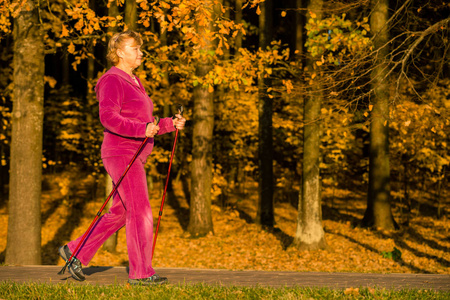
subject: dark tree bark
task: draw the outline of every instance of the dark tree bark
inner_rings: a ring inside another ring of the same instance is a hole
[[[327,247],[325,236],[322,224],[321,197],[320,170],[320,113],[323,96],[320,83],[317,82],[312,85],[304,99],[304,123],[303,148],[303,162],[302,187],[299,199],[297,229],[293,244],[297,248],[301,250],[312,250],[323,249]],[[311,0],[308,6],[308,10],[316,13],[317,18],[322,18],[322,14],[323,0]],[[308,70],[312,70],[315,63],[314,59],[308,58],[307,62]]]
[[[103,245],[103,249],[111,253],[115,253],[117,245],[118,237],[118,233],[116,232],[107,239]],[[113,189],[112,180],[108,173],[105,171],[105,196],[107,197]],[[108,15],[111,17],[117,17],[119,14],[119,10],[116,1],[111,1],[108,10]],[[108,27],[108,32],[111,32],[113,34],[117,32],[117,27]],[[107,205],[106,209],[109,210],[113,204],[112,198]],[[108,69],[112,66],[108,59],[107,64]]]
[[[116,251],[118,240],[118,236],[117,232],[115,232],[105,241],[103,245],[103,249],[111,253],[115,253]],[[108,197],[111,192],[113,188],[112,180],[110,176],[106,173],[105,180],[105,196]],[[108,211],[111,207],[113,202],[111,198],[107,205],[107,209]]]
[[[375,66],[371,74],[371,78],[373,94],[371,100],[373,107],[371,114],[370,137],[369,172],[369,187],[367,204],[367,208],[362,222],[362,226],[379,228],[391,230],[397,226],[392,215],[390,200],[390,176],[389,153],[389,84],[387,74],[388,71],[386,59],[389,54],[389,33],[386,24],[389,18],[389,0],[372,0],[370,23],[372,32],[375,36],[374,41],[374,46],[377,51],[377,58],[375,62]]]
[[[211,211],[212,164],[212,149],[214,118],[213,95],[206,86],[199,85],[194,88],[194,102],[193,119],[194,123],[193,132],[192,153],[190,217],[188,228],[188,232],[193,236],[203,236],[213,231],[213,227]],[[196,77],[204,77],[212,68],[212,63],[207,52],[213,49],[213,43],[205,38],[205,44],[199,49],[200,53],[204,53],[197,62],[196,69]],[[209,26],[199,28],[200,35],[205,32],[213,30],[210,23]],[[212,11],[213,5],[210,0],[204,0],[201,5],[209,6]]]
[[[302,59],[303,55],[304,42],[303,29],[305,25],[305,18],[301,10],[304,6],[304,2],[307,0],[296,0],[296,5],[297,11],[295,15],[296,30],[295,31],[295,50],[297,51],[296,58],[298,59]]]
[[[242,0],[235,0],[235,23],[237,24],[241,24],[242,22],[243,17],[242,8]],[[237,34],[235,41],[236,54],[234,55],[239,55],[239,49],[242,48],[242,44],[243,36],[241,32]]]
[[[136,0],[128,0],[126,1],[125,10],[125,23],[130,30],[136,30],[137,28],[137,5]]]
[[[44,83],[44,51],[43,34],[40,27],[38,11],[34,1],[29,0],[25,3],[25,7],[14,21],[14,99],[12,117],[11,165],[10,174],[9,212],[6,254],[6,264],[14,264],[35,265],[41,263],[41,220],[40,205],[42,174],[42,159]]]
[[[274,223],[274,215],[273,200],[274,190],[273,167],[273,143],[272,110],[272,100],[268,95],[267,90],[271,85],[270,78],[258,78],[259,96],[259,152],[259,197],[256,221],[259,224],[264,226],[273,227]],[[273,5],[272,0],[267,0],[260,4],[261,9],[261,13],[259,17],[259,26],[260,30],[259,39],[259,47],[264,50],[271,43],[273,32],[273,16],[272,18]]]

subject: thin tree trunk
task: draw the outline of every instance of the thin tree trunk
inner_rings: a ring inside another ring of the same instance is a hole
[[[301,250],[312,250],[323,249],[327,247],[325,236],[322,224],[321,197],[320,170],[320,113],[323,96],[320,83],[317,81],[312,85],[304,99],[304,120],[303,151],[303,167],[301,195],[299,197],[298,217],[296,234],[293,243],[295,247]],[[317,18],[322,18],[322,14],[323,0],[311,0],[308,6],[308,10],[316,13]],[[314,59],[309,58],[307,62],[308,70],[313,70]]]
[[[235,164],[234,171],[235,175],[232,180],[235,182],[235,190],[240,193],[244,192],[245,182],[244,169],[242,160],[238,160]],[[242,0],[235,0],[235,24],[241,24],[243,20],[242,5]],[[243,35],[240,31],[235,38],[235,45],[234,56],[237,57],[240,55],[239,50],[242,46]],[[237,91],[233,91],[233,98],[237,100],[239,96],[240,98],[241,93]]]
[[[116,251],[118,236],[117,231],[107,239],[103,245],[103,247],[107,252],[113,253]],[[116,1],[112,1],[108,10],[108,16],[116,18],[119,14],[119,10]],[[106,171],[105,174],[105,195],[108,196],[113,189],[112,184],[112,179]],[[107,32],[117,33],[117,27],[109,27]],[[113,202],[114,201],[110,200],[107,205],[106,209],[109,210],[111,207]],[[107,65],[110,69],[111,64],[108,59]]]
[[[126,0],[125,11],[125,23],[128,29],[132,30],[136,30],[137,28],[137,5],[136,0]]]
[[[237,24],[241,24],[242,22],[242,0],[236,0],[235,3],[235,10],[236,8],[235,17],[235,23]],[[236,37],[235,42],[235,46],[236,50],[235,54],[236,56],[239,55],[239,50],[242,46],[243,35],[242,32],[239,32]]]
[[[38,11],[33,1],[27,1],[24,8],[14,22],[14,98],[12,118],[11,166],[10,175],[9,212],[6,254],[6,264],[36,265],[41,263],[41,218],[40,205],[42,173],[42,148],[44,111],[43,107],[44,97],[44,50],[43,35],[39,25]]]
[[[214,118],[213,95],[205,86],[199,85],[194,88],[194,102],[193,119],[194,123],[193,132],[192,153],[190,217],[188,228],[188,232],[193,236],[203,236],[213,231],[213,227],[211,211],[212,164],[212,149]],[[196,68],[196,77],[204,77],[212,68],[212,62],[207,53],[214,48],[206,32],[212,32],[212,23],[207,26],[198,28],[200,35],[204,38],[205,44],[199,49],[201,53],[205,53],[198,60]],[[209,6],[212,11],[213,7],[212,1],[204,0],[200,5]]]
[[[389,0],[372,0],[372,12],[370,22],[372,31],[375,35],[374,44],[375,49],[378,49],[376,64],[374,69],[371,74],[372,88],[374,92],[371,100],[373,107],[371,114],[370,137],[369,172],[369,188],[366,212],[362,221],[362,225],[366,227],[372,227],[390,230],[394,229],[397,225],[393,218],[390,201],[390,176],[389,153],[389,83],[386,77],[387,71],[385,67],[385,59],[389,53],[389,48],[387,44],[389,40],[389,33],[386,24],[389,17]]]
[[[273,150],[272,105],[272,100],[267,93],[267,89],[271,86],[271,82],[270,78],[258,78],[259,98],[259,158],[259,197],[256,222],[261,225],[270,227],[274,227],[274,213],[273,200],[274,190],[273,167]],[[260,33],[259,38],[260,48],[264,50],[269,46],[272,39],[272,34],[273,22],[272,13],[273,7],[272,0],[267,0],[260,4],[261,9],[261,13],[259,17],[259,23]]]
[[[116,232],[110,236],[104,243],[102,248],[111,253],[115,253],[116,251],[118,236],[117,232]],[[108,196],[111,192],[113,188],[112,180],[110,176],[106,173],[105,180],[105,195]],[[108,202],[107,207],[108,211],[111,207],[113,202],[112,199]]]
[[[297,10],[295,16],[296,25],[295,36],[295,48],[296,56],[297,60],[302,59],[303,55],[303,43],[304,45],[303,29],[305,25],[305,19],[302,13],[303,3],[303,2],[307,0],[296,0],[296,6]]]

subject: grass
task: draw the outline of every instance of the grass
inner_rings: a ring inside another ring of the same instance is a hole
[[[327,288],[276,288],[262,287],[210,286],[201,284],[191,285],[170,285],[151,287],[120,285],[99,286],[95,285],[80,285],[71,283],[65,284],[42,284],[32,283],[20,284],[12,282],[0,282],[0,299],[7,299],[394,299],[450,299],[450,292],[439,292],[428,290],[391,290],[364,288],[360,289],[354,288],[343,290],[335,290]]]

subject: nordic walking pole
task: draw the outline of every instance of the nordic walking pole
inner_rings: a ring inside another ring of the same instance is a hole
[[[178,131],[178,127],[176,130],[174,142],[169,164],[167,177],[166,180],[165,187],[161,203],[158,219],[156,230],[153,242],[152,251],[152,260],[153,258],[154,253],[158,232],[159,228],[163,210],[165,199],[166,194],[168,185],[170,172],[174,155],[179,129]],[[181,116],[183,113],[183,107],[182,105],[178,105],[178,111]]]
[[[146,143],[149,137],[146,137],[143,141],[131,160],[124,172],[105,201],[87,230],[82,237],[80,241],[70,257],[66,262],[62,269],[57,273],[60,275],[64,274],[66,267],[71,264],[73,258],[88,235],[99,217],[100,217],[101,213],[109,201],[116,191],[121,182],[134,162],[139,154]],[[159,122],[159,117],[155,116],[154,122],[157,126]]]

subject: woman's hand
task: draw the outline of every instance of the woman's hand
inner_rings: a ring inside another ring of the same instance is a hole
[[[146,137],[151,137],[153,138],[158,132],[160,128],[159,125],[155,125],[154,123],[148,123],[146,129]]]
[[[175,119],[173,119],[173,124],[176,129],[183,130],[186,122],[186,119],[180,114],[176,114],[175,117]]]

